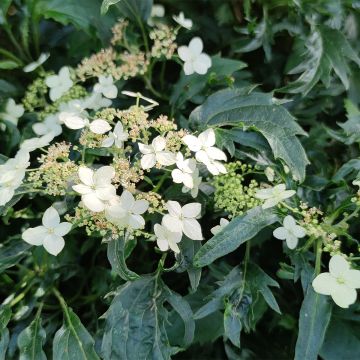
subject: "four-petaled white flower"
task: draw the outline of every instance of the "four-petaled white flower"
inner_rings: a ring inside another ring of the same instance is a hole
[[[55,136],[53,132],[51,132],[39,137],[36,137],[24,140],[20,145],[20,149],[25,150],[29,152],[31,152],[39,148],[42,148],[48,146]]]
[[[191,189],[194,187],[193,175],[192,175],[196,168],[196,161],[193,159],[184,159],[184,158],[181,152],[178,152],[176,156],[176,164],[178,168],[173,170],[171,174],[172,174],[173,181],[176,183],[182,183],[187,187]]]
[[[191,196],[194,198],[196,198],[198,196],[199,188],[202,182],[202,177],[199,176],[199,170],[197,167],[193,173],[192,172],[193,182],[193,187],[191,188],[184,186],[182,188],[182,192],[185,193],[190,192]]]
[[[335,255],[330,259],[329,266],[329,272],[325,272],[320,274],[313,280],[312,285],[315,291],[320,294],[326,295],[330,295],[337,305],[343,308],[347,308],[356,301],[357,295],[356,289],[360,289],[360,270],[350,269],[350,264],[340,255]]]
[[[303,237],[307,234],[304,228],[298,225],[297,226],[295,219],[290,215],[288,215],[284,218],[283,225],[284,226],[276,228],[273,232],[273,236],[278,239],[282,240],[286,240],[286,243],[289,249],[295,249],[298,243],[298,239]]]
[[[178,16],[174,15],[173,16],[174,21],[175,21],[181,26],[189,30],[191,30],[193,23],[191,19],[186,19],[183,12],[180,12]]]
[[[141,167],[144,169],[149,169],[155,166],[156,163],[159,163],[160,165],[167,166],[174,164],[176,162],[175,155],[169,151],[164,150],[166,146],[166,139],[160,136],[156,136],[158,137],[154,138],[151,145],[146,145],[139,142],[139,150],[143,155],[141,159]]]
[[[123,126],[121,122],[117,122],[115,126],[113,131],[109,133],[107,137],[103,140],[102,145],[104,147],[110,147],[114,145],[118,148],[122,148],[124,144],[124,142],[128,140],[129,135],[127,131],[124,131]]]
[[[59,72],[58,75],[51,75],[47,77],[45,81],[46,85],[50,88],[49,96],[52,101],[54,101],[58,99],[72,87],[73,83],[73,82],[70,77],[70,72],[68,67],[62,67]]]
[[[216,235],[218,233],[229,224],[229,220],[225,219],[226,218],[221,218],[220,220],[220,224],[215,226],[210,230],[213,235]]]
[[[195,37],[190,41],[189,46],[180,46],[178,49],[178,54],[180,59],[184,61],[184,71],[185,75],[190,75],[194,73],[194,72],[202,75],[206,74],[208,70],[212,65],[211,58],[207,54],[202,52],[203,48],[203,42],[199,37]]]
[[[100,212],[105,210],[108,201],[115,197],[116,193],[116,189],[111,183],[112,178],[115,176],[115,171],[113,167],[109,166],[104,166],[95,171],[87,167],[81,166],[78,171],[78,174],[82,184],[77,184],[72,187],[75,191],[82,195],[81,199],[86,208],[94,212]]]
[[[170,249],[176,253],[180,253],[180,250],[177,244],[181,241],[182,236],[182,232],[173,232],[168,229],[164,226],[159,224],[155,224],[154,227],[154,232],[156,236],[157,245],[161,251],[166,251]]]
[[[65,245],[64,239],[63,237],[71,231],[72,224],[68,222],[64,222],[60,223],[60,218],[58,213],[56,209],[51,206],[44,213],[42,220],[42,225],[34,228],[30,228],[24,231],[22,235],[22,239],[26,242],[32,245],[39,246],[44,246],[45,250],[52,255],[57,256],[61,252]]]
[[[14,158],[7,160],[4,164],[0,165],[0,206],[4,205],[11,200],[14,195],[16,190],[22,183],[23,179],[25,176],[25,170],[30,164],[29,159],[30,157],[28,152],[20,149]]]
[[[7,121],[17,126],[18,120],[24,113],[24,106],[20,104],[16,104],[16,103],[13,98],[9,98],[5,106],[4,112],[0,114],[0,119]]]
[[[284,184],[279,184],[275,186],[270,188],[262,189],[258,190],[255,195],[256,198],[263,200],[265,200],[264,204],[262,206],[263,209],[270,208],[276,205],[285,199],[292,197],[296,192],[297,191],[291,190],[286,190],[286,185]]]
[[[225,153],[219,149],[214,146],[216,141],[214,129],[208,129],[203,132],[197,137],[193,135],[188,135],[184,136],[183,141],[189,148],[192,151],[196,153],[195,156],[197,160],[205,165],[209,171],[212,175],[217,175],[221,173],[227,173],[226,169],[223,164],[218,161],[222,160],[226,161],[227,158]]]
[[[132,229],[138,229],[143,228],[145,224],[145,220],[141,215],[146,212],[149,206],[149,202],[143,199],[139,200],[135,200],[134,196],[127,190],[124,190],[118,201],[115,202],[106,208],[105,211],[106,218],[110,221],[121,227],[129,227]]]
[[[50,54],[48,53],[42,53],[37,60],[31,63],[30,63],[23,68],[23,71],[27,73],[30,72],[34,71],[36,69],[40,66],[49,58]]]
[[[58,115],[51,114],[51,115],[46,116],[43,122],[38,122],[32,125],[32,128],[36,135],[40,136],[45,135],[51,133],[56,137],[62,133],[62,127],[61,127]]]
[[[193,240],[202,240],[203,238],[200,224],[196,219],[198,218],[201,212],[201,203],[191,203],[187,204],[182,207],[178,202],[174,201],[168,201],[166,205],[169,214],[164,215],[162,223],[167,229],[173,232],[182,232],[189,238]]]
[[[92,90],[96,93],[100,93],[103,94],[106,98],[113,99],[117,97],[118,91],[117,87],[114,84],[114,83],[112,75],[108,76],[108,77],[101,75],[98,79],[98,83],[94,85],[94,89]]]

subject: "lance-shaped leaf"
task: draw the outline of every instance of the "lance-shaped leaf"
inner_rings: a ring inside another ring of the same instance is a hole
[[[296,135],[306,135],[304,131],[297,123],[292,115],[282,106],[277,103],[273,98],[272,94],[267,94],[256,92],[250,92],[251,88],[247,87],[245,88],[229,89],[221,90],[213,94],[200,106],[195,109],[190,115],[190,120],[193,124],[202,129],[210,127],[235,126],[238,127],[242,126],[244,130],[253,129],[260,132],[267,140],[273,152],[275,159],[280,158],[287,164],[296,179],[303,181],[305,177],[305,167],[309,163],[305,151]]]
[[[277,217],[271,209],[264,210],[260,207],[257,207],[250,210],[242,216],[234,218],[229,224],[202,246],[195,256],[194,261],[195,266],[202,267],[210,264],[218,258],[223,256],[235,250],[242,244],[252,238],[264,228],[272,224],[277,221]]]
[[[30,324],[30,325],[23,330],[19,335],[17,341],[20,352],[19,360],[46,360],[46,356],[43,350],[43,346],[46,338],[46,334],[44,329],[41,324],[41,320],[40,313],[38,313],[34,320]]]
[[[112,267],[113,271],[115,271],[122,279],[127,280],[134,280],[139,278],[139,275],[132,271],[127,268],[126,261],[127,250],[129,251],[126,246],[124,237],[120,237],[117,239],[111,239],[108,244],[107,253],[108,259]],[[129,243],[133,245],[133,242]]]
[[[81,322],[78,316],[63,302],[62,306],[64,314],[64,321],[63,325],[55,334],[53,342],[53,360],[100,360],[94,349],[94,340]]]
[[[304,300],[300,311],[299,328],[299,332],[296,344],[295,353],[295,360],[316,360],[322,346],[327,328],[329,324],[331,316],[332,305],[326,296],[318,294],[313,290],[312,286],[308,286]]]
[[[102,357],[106,360],[127,360],[150,359],[160,359],[165,360],[169,359],[178,350],[170,345],[166,331],[167,316],[167,312],[163,305],[166,295],[163,291],[164,285],[159,277],[146,276],[132,282],[128,282],[119,289],[110,306],[105,315],[106,321],[104,334],[102,344]]]

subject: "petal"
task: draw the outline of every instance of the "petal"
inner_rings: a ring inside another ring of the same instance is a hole
[[[71,129],[76,130],[84,128],[87,124],[87,119],[85,119],[79,116],[73,115],[69,113],[63,113],[60,113],[59,117],[60,121],[64,123],[67,127]]]
[[[167,214],[166,216],[165,214],[162,220],[162,224],[170,231],[175,232],[182,232],[183,227],[182,224],[182,223],[179,218],[175,217],[172,216]]]
[[[198,138],[202,145],[206,147],[210,147],[214,145],[215,145],[216,138],[215,137],[215,133],[213,129],[211,128],[210,128],[206,130],[199,135]]]
[[[54,233],[59,236],[64,236],[69,233],[72,227],[72,224],[68,222],[62,222],[54,229]]]
[[[291,215],[287,215],[284,219],[283,224],[286,229],[291,230],[296,226],[296,224],[295,220]]]
[[[171,174],[174,182],[177,183],[182,183],[183,181],[183,173],[182,171],[178,169],[174,169]]]
[[[194,73],[194,69],[193,64],[191,61],[187,61],[186,63],[185,61],[183,68],[185,75],[190,75]]]
[[[192,189],[194,187],[194,183],[193,178],[191,174],[187,174],[185,173],[183,174],[183,178],[182,180],[184,181],[182,181],[184,185],[190,189]]]
[[[103,134],[111,130],[111,128],[110,124],[106,121],[102,119],[96,119],[90,123],[89,127],[92,132],[96,134]]]
[[[135,203],[135,201],[134,197],[128,190],[124,190],[120,198],[121,207],[124,209],[128,210],[132,209]]]
[[[89,186],[81,184],[77,184],[79,185],[74,185],[73,184],[72,189],[82,195],[88,194],[93,192],[93,191]]]
[[[190,41],[189,45],[189,49],[192,55],[200,55],[203,49],[203,43],[200,37],[195,37]]]
[[[206,54],[200,54],[193,63],[193,66],[194,70],[197,74],[204,75],[206,74],[211,65],[211,61],[210,57]]]
[[[156,159],[158,163],[164,166],[169,166],[175,164],[176,161],[175,154],[172,153],[168,151],[164,151],[156,153]]]
[[[357,293],[355,289],[350,288],[345,285],[336,284],[338,285],[332,291],[331,295],[335,303],[342,308],[348,308],[351,304],[355,303],[357,297]]]
[[[219,225],[218,225],[214,226],[214,227],[210,229],[210,232],[214,235],[215,235],[221,231],[221,226]]]
[[[51,206],[44,212],[42,219],[42,224],[47,228],[54,228],[58,226],[60,222],[60,218],[58,213],[56,209],[55,208]]]
[[[35,134],[39,136],[46,134],[48,131],[48,129],[44,123],[40,122],[39,122],[32,125],[32,128]]]
[[[264,209],[270,208],[276,206],[279,202],[279,200],[275,198],[269,198],[271,199],[267,199],[262,206],[263,210]]]
[[[183,137],[183,141],[188,147],[191,151],[198,152],[201,148],[202,144],[199,139],[195,136],[191,135],[187,135]]]
[[[171,200],[166,203],[166,207],[170,215],[175,217],[179,217],[182,215],[182,211],[181,207],[179,203],[175,201],[171,201]]]
[[[110,136],[106,138],[102,141],[102,145],[100,146],[105,147],[111,147],[114,143],[114,137],[112,136]]]
[[[187,218],[183,219],[183,231],[186,236],[193,240],[202,240],[203,238],[200,224],[197,220],[190,218]]]
[[[115,169],[111,166],[103,166],[96,170],[96,171],[93,177],[95,185],[97,186],[100,185],[104,186],[105,185],[109,185],[111,184],[111,180],[115,175]]]
[[[47,229],[43,226],[38,226],[34,228],[29,228],[24,231],[22,235],[22,239],[26,242],[32,245],[39,246],[43,244],[43,240],[47,234]]]
[[[320,274],[313,280],[312,285],[315,291],[316,292],[320,294],[326,295],[330,295],[333,289],[337,284],[336,279],[332,276],[331,276],[329,272],[325,272]]]
[[[280,196],[280,198],[281,200],[292,197],[292,196],[296,194],[296,191],[294,190],[285,190],[287,191],[283,191]]]
[[[142,214],[146,212],[149,207],[149,203],[147,200],[141,199],[143,200],[136,200],[131,210],[132,210],[132,213],[137,214]]]
[[[141,165],[142,169],[149,169],[155,166],[156,162],[156,157],[154,153],[150,154],[148,154],[144,155],[141,159]]]
[[[157,238],[157,240],[156,240],[158,248],[162,251],[167,251],[169,248],[169,244],[167,240],[163,238]]]
[[[82,196],[82,201],[86,207],[90,210],[94,212],[100,212],[104,210],[105,209],[105,205],[104,204],[94,193],[90,193]]]
[[[103,91],[103,95],[107,98],[111,99],[115,99],[117,97],[118,91],[117,87],[114,85],[110,86],[107,86]]]
[[[44,247],[47,252],[55,256],[56,256],[61,252],[65,245],[65,241],[64,241],[63,237],[59,236],[55,234],[50,234],[45,237],[43,244]]]
[[[202,150],[198,150],[200,151],[197,151],[195,156],[197,161],[202,163],[206,165],[210,163],[210,160],[208,155],[206,151]]]
[[[153,154],[154,152],[154,150],[152,146],[151,145],[147,145],[140,143],[138,143],[139,149],[142,154]]]
[[[200,215],[201,211],[201,204],[199,203],[191,203],[184,205],[182,208],[182,213],[184,217],[189,218],[195,218]]]
[[[348,287],[356,289],[356,288],[360,288],[360,271],[351,269],[344,274],[344,277],[345,283]]]
[[[109,201],[110,200],[114,197],[116,196],[116,188],[112,185],[109,185],[105,186],[97,187],[95,191],[96,196],[101,200],[105,201]]]
[[[350,267],[348,262],[341,256],[339,255],[335,255],[330,259],[329,266],[329,270],[332,276],[336,277],[340,277],[346,274]]]
[[[177,244],[172,237],[169,237],[168,240],[168,242],[170,249],[176,253],[180,253],[180,250]],[[180,234],[180,240],[182,235],[181,233],[180,233],[173,233],[176,234]]]
[[[82,166],[80,168],[79,166],[78,174],[80,179],[84,184],[89,186],[93,186],[94,182],[93,181],[93,177],[94,173],[92,169]]]
[[[178,49],[178,54],[181,60],[183,60],[185,62],[191,59],[192,55],[190,49],[186,46],[180,46]]]
[[[165,239],[166,237],[166,228],[163,226],[159,224],[155,224],[154,227],[154,232],[157,237],[158,238]]]
[[[288,248],[292,250],[295,249],[298,243],[298,238],[291,233],[288,233],[287,237],[286,238],[286,243]]]
[[[152,142],[152,146],[155,152],[159,152],[165,149],[166,145],[166,141],[165,138],[161,137],[162,136],[157,136]]]
[[[139,229],[144,227],[145,226],[145,222],[144,218],[140,215],[135,214],[131,214],[129,217],[128,221],[128,225],[133,229]]]
[[[45,80],[46,85],[50,88],[57,86],[59,82],[59,80],[57,75],[50,75],[52,76],[48,76]]]
[[[261,189],[256,191],[255,197],[259,199],[265,200],[272,197],[273,192],[273,188],[268,188],[266,189]]]
[[[285,240],[288,235],[288,230],[283,227],[279,227],[273,231],[273,236],[278,239],[281,240]]]
[[[306,230],[302,227],[298,225],[294,225],[296,226],[292,229],[292,232],[296,237],[301,238],[305,236],[306,236]]]
[[[226,161],[227,159],[226,154],[221,150],[215,147],[210,147],[206,149],[206,152],[209,158],[210,158],[213,160],[221,160]]]

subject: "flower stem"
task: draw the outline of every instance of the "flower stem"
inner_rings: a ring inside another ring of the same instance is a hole
[[[315,269],[315,274],[316,276],[320,274],[321,269],[321,265],[322,247],[322,239],[320,238],[318,238],[316,244],[316,252]]]

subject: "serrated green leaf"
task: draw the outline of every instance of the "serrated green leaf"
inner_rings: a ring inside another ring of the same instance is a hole
[[[126,257],[126,247],[124,237],[120,237],[117,239],[111,239],[108,244],[107,251],[107,256],[112,268],[122,279],[127,280],[135,280],[139,278],[139,275],[132,271],[128,269],[125,261]]]
[[[23,330],[19,335],[17,341],[20,352],[19,360],[46,360],[46,356],[43,350],[43,346],[45,342],[46,337],[46,333],[44,329],[41,324],[41,319],[40,314],[30,323],[30,325]]]
[[[325,334],[331,318],[332,305],[326,296],[318,294],[313,290],[312,286],[308,286],[302,306],[301,306],[299,322],[299,332],[295,350],[295,360],[315,360],[317,359],[324,340]]]
[[[303,181],[305,177],[305,170],[306,166],[309,162],[302,146],[296,135],[305,135],[304,130],[296,123],[295,119],[283,106],[275,104],[272,95],[256,92],[250,92],[249,88],[232,89],[220,90],[212,95],[200,106],[195,109],[190,115],[190,119],[191,123],[202,129],[210,127],[234,126],[238,127],[242,126],[244,130],[249,129],[254,129],[260,132],[267,140],[273,152],[275,159],[280,158],[287,164],[293,174],[298,180]]]
[[[64,321],[63,325],[55,334],[53,342],[53,360],[100,360],[94,349],[94,340],[81,322],[77,315],[64,303]]]
[[[257,207],[250,210],[242,216],[232,219],[228,225],[203,245],[194,257],[194,266],[202,267],[210,264],[218,258],[223,256],[235,250],[242,244],[252,238],[265,227],[270,225],[277,221],[277,217],[271,209],[264,210],[260,207]]]
[[[149,276],[145,276],[132,282],[128,282],[119,289],[110,306],[105,315],[106,321],[104,334],[102,344],[102,355],[105,360],[130,360],[147,359],[145,358],[168,360],[177,350],[170,346],[166,332],[165,325],[167,321],[167,313],[163,305],[165,298],[164,294],[162,290],[164,286],[160,278]]]

